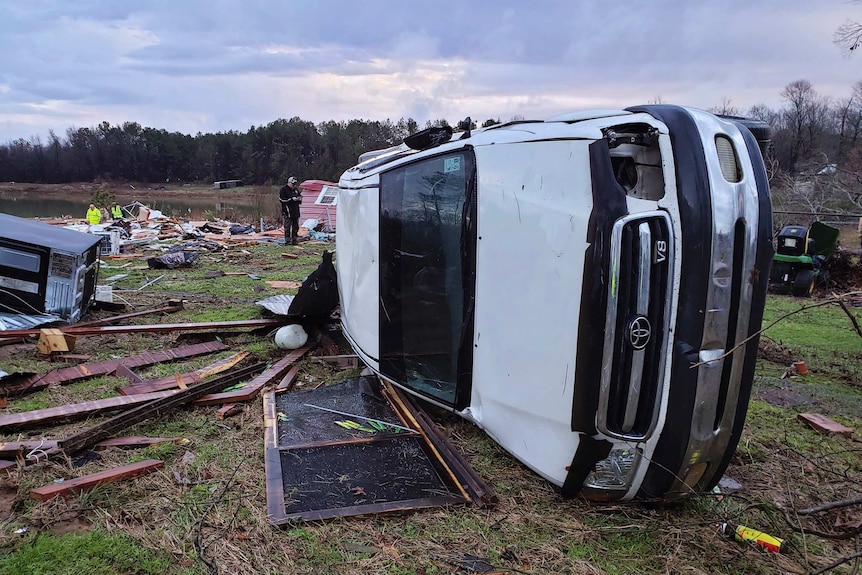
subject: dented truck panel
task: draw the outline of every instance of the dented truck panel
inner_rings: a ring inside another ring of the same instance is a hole
[[[604,500],[670,496],[711,487],[718,481],[738,441],[750,391],[757,340],[744,341],[760,328],[771,252],[771,213],[765,174],[757,140],[740,122],[677,106],[642,106],[637,108],[563,114],[542,122],[513,122],[449,141],[437,131],[420,147],[404,145],[373,154],[340,177],[338,267],[344,332],[357,353],[383,378],[433,403],[452,410],[483,428],[498,444],[570,497],[578,493]]]

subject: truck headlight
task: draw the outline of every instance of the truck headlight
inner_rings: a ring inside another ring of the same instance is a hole
[[[618,490],[627,489],[633,471],[637,466],[640,456],[637,450],[629,447],[613,448],[607,457],[596,464],[595,468],[589,475],[584,485],[587,488],[610,490]]]

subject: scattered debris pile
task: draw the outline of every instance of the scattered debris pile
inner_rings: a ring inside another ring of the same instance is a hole
[[[188,220],[166,216],[138,202],[122,208],[128,217],[116,220],[108,224],[93,225],[77,222],[51,222],[69,229],[103,236],[103,255],[117,255],[138,246],[150,251],[166,251],[172,253],[179,251],[198,250],[208,251],[225,249],[229,245],[256,242],[283,242],[284,233],[282,228],[263,229],[263,221],[259,230],[248,224],[232,222],[220,219],[210,220]],[[320,225],[320,221],[311,219],[304,222],[299,232],[299,241],[330,241],[334,239],[334,234],[321,233],[316,230]],[[193,242],[180,248],[176,244],[180,241]]]
[[[827,290],[841,292],[854,291],[862,289],[862,262],[859,261],[859,256],[854,252],[839,247],[825,264],[827,285]]]

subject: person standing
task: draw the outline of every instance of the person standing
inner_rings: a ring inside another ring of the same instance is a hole
[[[123,215],[121,206],[115,201],[110,210],[112,219],[117,220],[122,219]]]
[[[298,232],[300,213],[300,207],[302,200],[301,192],[298,186],[298,181],[296,177],[291,176],[286,185],[280,188],[279,193],[279,198],[281,205],[284,227],[284,236],[285,244],[297,245]]]
[[[96,204],[91,203],[86,213],[86,219],[90,225],[99,225],[101,221],[102,216],[101,211],[94,205]]]

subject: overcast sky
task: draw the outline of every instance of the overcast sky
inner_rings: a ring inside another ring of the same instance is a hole
[[[845,0],[368,0],[205,0],[0,0],[0,143],[36,135],[45,140],[50,128],[62,137],[68,128],[134,121],[146,126],[187,133],[239,130],[294,116],[310,121],[414,117],[420,124],[438,119],[535,118],[588,107],[622,107],[659,100],[704,108],[721,105],[723,97],[742,111],[757,103],[780,108],[782,88],[798,79],[811,81],[818,93],[838,99],[850,96],[854,83],[862,79],[862,53],[848,59],[832,42],[835,29],[848,20],[862,21],[862,3]]]

